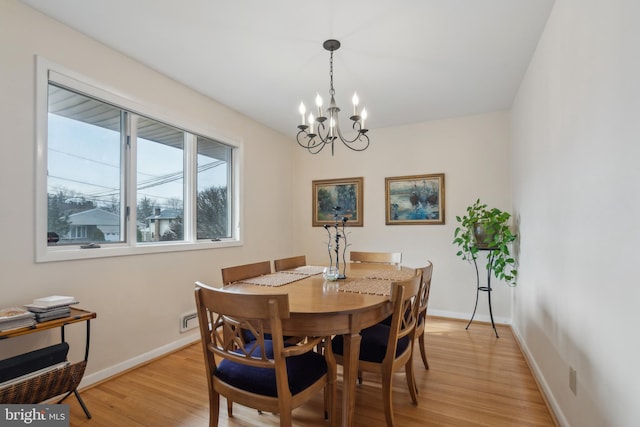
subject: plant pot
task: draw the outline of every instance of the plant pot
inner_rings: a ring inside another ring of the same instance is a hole
[[[473,230],[476,246],[479,248],[489,248],[494,241],[495,232],[487,229],[486,224],[479,222],[474,225]]]

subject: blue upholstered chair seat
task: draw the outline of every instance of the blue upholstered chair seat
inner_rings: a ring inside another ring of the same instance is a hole
[[[377,363],[382,363],[385,356],[389,337],[390,326],[379,323],[371,327],[365,329],[360,332],[362,337],[360,347],[360,360]],[[332,339],[333,353],[343,355],[343,338],[341,334]],[[410,337],[406,336],[399,339],[396,353],[396,357],[407,349],[410,343]]]
[[[267,396],[276,397],[277,393],[275,370],[266,368],[252,367],[236,363],[226,359],[218,365],[215,375],[223,381],[238,388],[254,393]],[[310,386],[327,372],[327,366],[324,356],[314,352],[309,352],[301,355],[288,357],[286,361],[290,392],[294,395]],[[273,358],[272,340],[265,340],[266,353],[269,358]],[[260,354],[258,347],[254,354]]]
[[[379,323],[389,326],[391,326],[392,318],[392,316],[390,315],[382,321]]]

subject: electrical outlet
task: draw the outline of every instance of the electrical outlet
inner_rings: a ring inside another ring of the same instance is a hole
[[[576,370],[572,367],[570,365],[569,370],[569,387],[571,391],[572,391],[574,395],[577,395],[577,374]]]

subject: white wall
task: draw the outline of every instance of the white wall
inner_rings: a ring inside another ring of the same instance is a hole
[[[3,243],[0,247],[0,306],[20,305],[50,294],[74,295],[81,301],[80,307],[96,311],[98,316],[92,327],[92,346],[88,369],[91,374],[165,351],[171,346],[193,339],[179,334],[178,315],[194,309],[193,285],[196,280],[220,284],[220,267],[290,255],[292,251],[292,228],[272,226],[292,223],[290,173],[292,153],[290,140],[106,47],[13,0],[2,0],[0,4],[0,198],[0,235]],[[35,151],[34,122],[34,58],[36,54],[92,79],[103,83],[111,90],[158,107],[168,116],[216,130],[219,136],[243,142],[245,147],[244,196],[244,247],[38,264],[34,263],[34,176]],[[49,339],[59,339],[59,335],[39,334],[0,342],[0,357],[18,353]],[[78,336],[76,349],[84,342]],[[74,330],[84,328],[68,328],[74,339]]]
[[[324,179],[364,177],[364,227],[350,227],[348,239],[352,250],[377,251],[402,251],[404,264],[417,267],[429,259],[435,264],[429,307],[429,313],[466,318],[470,316],[475,300],[475,271],[472,266],[456,256],[457,249],[452,244],[454,230],[457,224],[455,216],[464,214],[465,208],[479,198],[490,205],[509,210],[511,206],[508,159],[510,155],[507,112],[498,112],[369,131],[371,145],[365,152],[356,153],[339,144],[334,157],[328,152],[312,155],[302,148],[296,148],[293,184],[295,220],[294,245],[297,252],[306,254],[309,261],[324,265],[328,263],[326,231],[320,227],[312,227],[312,180]],[[385,225],[385,177],[426,174],[445,173],[445,225]],[[493,296],[494,317],[501,322],[511,322],[511,289],[506,284],[495,281]],[[489,320],[486,295],[481,294],[476,319]]]
[[[514,325],[558,414],[562,425],[583,426],[637,426],[640,419],[640,381],[637,315],[640,292],[637,261],[640,211],[640,47],[640,3],[635,0],[582,1],[576,0],[557,0],[528,72],[520,88],[512,113],[514,205],[520,224],[520,280],[516,295]],[[569,390],[569,366],[577,369],[577,396]]]

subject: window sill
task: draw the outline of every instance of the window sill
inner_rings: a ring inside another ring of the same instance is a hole
[[[82,249],[78,246],[47,246],[36,253],[36,262],[39,263],[75,260],[101,258],[150,254],[199,250],[214,249],[243,246],[242,240],[225,239],[218,241],[204,241],[175,243],[177,242],[139,244],[134,247],[125,245],[111,244],[102,244],[100,248]]]

